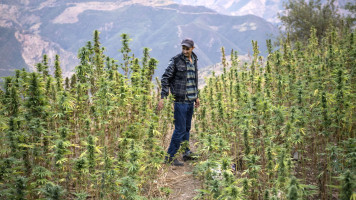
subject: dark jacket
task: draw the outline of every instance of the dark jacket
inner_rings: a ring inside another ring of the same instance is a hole
[[[174,97],[176,102],[183,102],[185,99],[186,94],[187,72],[187,68],[185,59],[183,53],[181,53],[171,58],[171,59],[168,66],[165,71],[165,72],[162,76],[161,82],[162,88],[161,94],[161,98],[166,98],[168,95],[170,90]],[[195,64],[194,62],[195,69],[196,85],[198,89],[198,70],[197,63],[198,59],[195,53],[193,51],[192,55],[195,59]]]

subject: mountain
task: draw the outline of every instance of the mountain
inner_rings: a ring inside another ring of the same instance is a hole
[[[279,23],[278,14],[284,9],[282,4],[288,1],[286,0],[174,0],[174,2],[181,4],[187,5],[198,6],[204,6],[212,9],[222,14],[236,16],[240,16],[250,14],[258,16],[272,23]],[[335,0],[335,5],[341,8],[345,6],[347,2],[353,2],[350,0]],[[341,14],[345,13],[345,10],[341,9]],[[326,3],[327,0],[321,0],[322,3]]]
[[[119,52],[121,45],[121,33],[127,33],[132,39],[130,46],[135,56],[140,58],[144,47],[152,48],[151,57],[157,58],[160,62],[156,73],[157,77],[162,74],[170,58],[181,51],[180,42],[184,37],[191,37],[195,42],[197,47],[195,51],[198,55],[200,68],[220,62],[220,49],[223,45],[228,52],[232,49],[236,50],[241,54],[252,53],[251,39],[259,42],[261,54],[266,54],[265,40],[279,31],[272,24],[261,18],[253,15],[237,16],[227,16],[202,6],[193,6],[176,4],[170,1],[154,0],[149,1],[139,0],[132,1],[96,0],[69,0],[65,1],[55,0],[42,1],[38,0],[3,0],[0,5],[0,65],[0,76],[6,76],[12,73],[14,69],[25,67],[34,70],[35,63],[40,62],[43,54],[48,54],[53,63],[55,54],[60,54],[61,64],[65,76],[70,74],[79,61],[76,57],[78,49],[85,45],[87,41],[92,40],[94,30],[99,30],[102,45],[107,48],[105,54],[120,60]]]
[[[274,23],[278,21],[277,13],[283,8],[283,1],[277,0],[174,0],[174,2],[181,4],[187,5],[200,6],[204,6],[212,9],[222,14],[236,16],[248,15],[249,14],[255,15],[265,19],[270,22]]]

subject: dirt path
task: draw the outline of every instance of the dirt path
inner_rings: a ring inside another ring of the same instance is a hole
[[[198,193],[197,189],[199,189],[201,184],[200,181],[195,178],[194,177],[192,173],[193,173],[194,165],[193,167],[194,162],[193,161],[189,161],[184,163],[184,166],[179,167],[175,166],[167,166],[166,179],[167,188],[168,186],[172,191],[168,199],[181,200],[189,200],[194,198]]]
[[[195,190],[200,189],[201,185],[200,181],[194,177],[193,173],[195,161],[186,161],[183,166],[174,166],[166,164],[163,169],[159,183],[160,187],[165,187],[170,189],[170,195],[165,199],[174,200],[190,200],[197,196],[199,192]],[[191,150],[195,153],[196,147],[194,146],[195,142],[195,138],[191,136],[190,146]],[[166,145],[165,147],[167,150],[171,138],[171,134],[166,136],[164,143]],[[179,156],[179,159],[182,163],[182,156]]]

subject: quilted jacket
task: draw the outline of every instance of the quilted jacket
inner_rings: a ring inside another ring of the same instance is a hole
[[[173,96],[174,96],[175,102],[183,102],[185,99],[186,93],[187,71],[186,61],[185,61],[183,53],[181,53],[171,58],[168,66],[165,71],[165,72],[162,76],[161,83],[162,89],[161,94],[161,98],[166,98],[169,93],[169,89]],[[195,59],[195,64],[194,62],[195,69],[196,85],[198,89],[198,71],[197,62],[198,60],[196,55],[193,51],[192,55]]]

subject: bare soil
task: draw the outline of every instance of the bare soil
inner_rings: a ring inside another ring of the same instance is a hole
[[[200,181],[195,178],[192,173],[194,167],[192,161],[187,161],[189,162],[185,162],[185,165],[180,167],[174,166],[168,166],[167,174],[166,179],[167,187],[171,188],[172,192],[169,197],[168,199],[183,200],[187,200],[192,199],[199,193],[196,190],[200,188]]]
[[[161,187],[165,187],[170,189],[170,194],[165,198],[171,200],[190,200],[197,196],[199,192],[197,190],[201,188],[201,181],[194,177],[193,172],[194,166],[197,161],[186,161],[183,166],[176,166],[165,164],[165,166],[162,173],[161,172],[161,177],[158,184]],[[172,134],[168,134],[165,139],[164,143],[165,145],[165,149],[167,150],[169,145]],[[192,144],[195,144],[194,137],[190,137],[190,149],[195,153],[196,147]],[[182,155],[177,156],[179,161],[183,162]],[[169,132],[173,133],[173,130]]]

